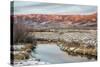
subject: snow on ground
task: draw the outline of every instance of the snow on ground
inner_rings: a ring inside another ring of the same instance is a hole
[[[74,41],[72,40],[77,41],[81,41],[86,44],[91,44],[96,45],[97,43],[97,36],[96,32],[92,31],[94,32],[91,31],[87,31],[89,32],[65,32],[62,34],[57,33],[53,32],[37,32],[34,34],[36,38],[50,39],[62,39],[66,41]]]
[[[18,62],[14,62],[14,66],[19,67],[17,66],[22,66],[35,65],[40,65],[45,64],[49,64],[51,63],[41,61],[37,61],[35,58],[31,58],[31,59],[19,61]]]

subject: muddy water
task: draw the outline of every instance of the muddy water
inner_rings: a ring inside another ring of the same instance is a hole
[[[78,62],[91,61],[96,61],[93,59],[88,59],[85,57],[77,56],[73,56],[69,55],[65,52],[61,50],[60,49],[56,44],[52,43],[53,44],[38,44],[35,50],[35,54],[34,52],[36,58],[40,60],[41,61],[48,62],[52,64],[61,63],[67,63]]]

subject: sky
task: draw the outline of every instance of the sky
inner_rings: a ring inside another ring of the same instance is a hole
[[[66,4],[62,4],[48,3],[39,2],[27,1],[14,1],[14,5],[11,7],[14,7],[14,12],[15,16],[17,14],[90,14],[96,12],[97,12],[97,7],[95,6],[79,5]]]

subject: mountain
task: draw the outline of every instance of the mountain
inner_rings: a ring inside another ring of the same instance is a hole
[[[14,23],[21,23],[29,26],[33,28],[93,28],[94,29],[95,28],[96,30],[97,24],[97,13],[91,13],[93,14],[83,15],[64,15],[50,14],[51,15],[47,14],[34,14],[20,15],[12,15],[14,19]]]

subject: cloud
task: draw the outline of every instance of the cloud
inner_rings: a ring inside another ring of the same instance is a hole
[[[77,14],[81,13],[85,13],[96,12],[97,8],[96,6],[90,6],[82,5],[78,5],[64,4],[60,4],[48,3],[44,3],[40,2],[42,3],[38,2],[34,2],[28,1],[29,2],[23,1],[15,1],[14,4],[14,13],[17,14],[29,14],[33,13],[46,14],[56,14],[54,13],[58,14],[56,13],[61,14],[66,13],[66,14],[70,13],[69,14],[73,13],[71,14],[76,13],[76,14],[79,13]]]

